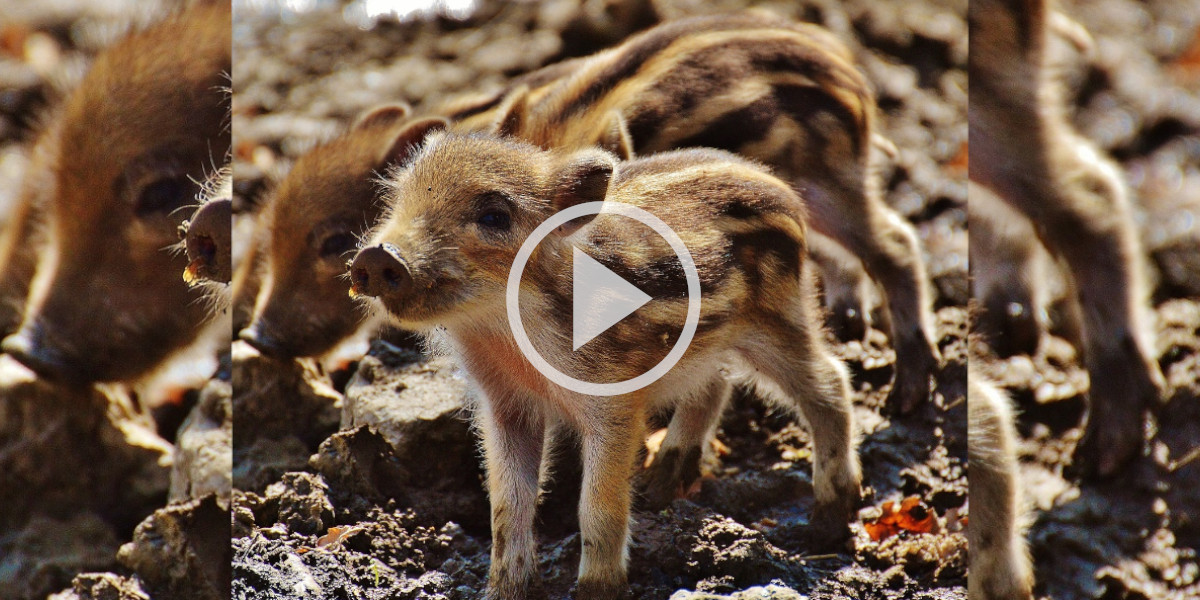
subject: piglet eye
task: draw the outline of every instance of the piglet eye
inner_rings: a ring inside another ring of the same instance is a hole
[[[135,213],[140,217],[144,217],[158,213],[168,213],[182,206],[193,199],[194,187],[190,180],[184,176],[161,178],[153,181],[141,189],[135,208]]]
[[[343,232],[331,235],[325,238],[320,249],[320,255],[323,257],[337,257],[355,248],[356,239],[352,234]]]
[[[510,225],[510,217],[508,213],[500,210],[493,209],[481,213],[477,219],[477,223],[484,228],[503,231],[509,229]]]

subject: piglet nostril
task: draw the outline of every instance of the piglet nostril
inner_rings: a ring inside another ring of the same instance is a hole
[[[391,268],[384,268],[383,275],[384,279],[387,284],[394,287],[400,284],[403,278],[401,273]]]
[[[188,225],[185,237],[189,266],[184,278],[190,282],[198,277],[228,283],[231,277],[229,256],[230,248],[232,212],[230,199],[213,199],[199,209]]]
[[[411,275],[403,260],[399,258],[397,249],[389,244],[366,248],[359,252],[350,265],[350,272],[352,283],[351,296],[377,296],[400,291],[411,281]]]

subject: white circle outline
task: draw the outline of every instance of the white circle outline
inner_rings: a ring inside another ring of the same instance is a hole
[[[526,239],[518,251],[509,273],[506,291],[506,307],[510,329],[521,352],[539,372],[557,385],[578,393],[595,396],[615,396],[631,393],[646,387],[666,374],[682,357],[694,337],[700,316],[701,294],[699,275],[690,252],[680,237],[662,220],[642,208],[626,203],[611,201],[592,201],[573,206],[558,212],[539,225]],[[561,372],[542,357],[533,346],[522,323],[519,308],[520,280],[527,263],[538,244],[556,228],[576,218],[602,212],[616,214],[632,218],[650,227],[667,241],[681,262],[687,282],[688,308],[684,326],[679,338],[669,353],[649,371],[625,381],[609,383],[597,383],[580,380]]]

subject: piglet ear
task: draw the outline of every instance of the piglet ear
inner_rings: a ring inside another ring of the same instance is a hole
[[[354,124],[353,129],[358,130],[379,127],[390,127],[400,123],[411,114],[411,108],[405,103],[392,103],[373,108],[360,115]]]
[[[611,111],[608,116],[608,122],[604,133],[600,139],[598,145],[605,150],[614,153],[622,161],[628,161],[635,158],[633,143],[625,120],[619,112]]]
[[[445,118],[439,117],[431,117],[417,120],[403,127],[390,142],[378,163],[378,170],[383,171],[392,166],[404,163],[409,157],[425,140],[432,133],[446,129],[449,124]]]
[[[511,91],[504,99],[498,111],[499,116],[495,122],[491,132],[498,136],[519,136],[526,121],[526,116],[529,109],[529,87],[523,84]]]
[[[595,149],[590,149],[573,154],[567,158],[558,172],[552,208],[556,212],[584,203],[604,200],[607,195],[610,181],[616,166],[616,160],[611,154]],[[595,214],[578,218],[559,228],[561,235],[568,235],[594,218]]]

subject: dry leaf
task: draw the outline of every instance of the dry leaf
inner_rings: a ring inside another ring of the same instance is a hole
[[[338,544],[350,536],[361,531],[362,527],[350,527],[346,528],[340,527],[332,527],[328,529],[327,534],[317,539],[317,548],[326,548]]]
[[[1200,29],[1197,28],[1196,37],[1186,50],[1174,61],[1178,67],[1186,69],[1200,69]]]
[[[949,170],[963,172],[967,171],[969,164],[969,153],[968,142],[963,141],[958,152],[950,162],[945,165]]]
[[[936,525],[936,520],[932,511],[921,502],[920,498],[912,496],[903,500],[898,508],[894,501],[886,501],[882,506],[882,515],[874,521],[864,523],[864,528],[874,541],[880,541],[898,534],[902,531],[908,531],[914,533],[931,533]]]

